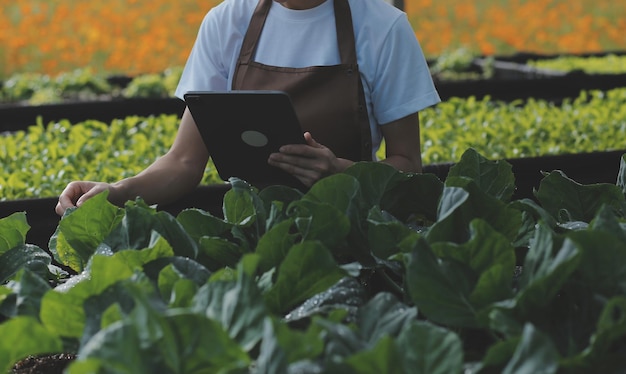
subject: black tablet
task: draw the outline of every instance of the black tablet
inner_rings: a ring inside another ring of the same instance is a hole
[[[281,146],[287,144],[297,144],[305,142],[299,122],[288,94],[281,91],[193,91],[185,94],[184,99],[197,126],[220,177],[226,181],[231,177],[237,177],[254,185],[284,184],[300,187],[300,182],[289,174],[266,163],[270,154],[278,151]]]

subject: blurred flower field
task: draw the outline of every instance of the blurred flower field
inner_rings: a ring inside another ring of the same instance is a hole
[[[221,0],[180,0],[175,2],[159,0],[109,0],[105,2],[89,2],[74,0],[0,0],[0,79],[18,72],[37,72],[53,74],[90,65],[96,71],[131,75],[158,72],[170,67],[184,64],[194,40],[199,25],[206,12]],[[442,53],[462,46],[484,55],[513,53],[519,51],[546,53],[566,52],[570,53],[591,52],[626,49],[626,2],[611,0],[483,0],[475,2],[463,2],[456,0],[405,0],[405,9],[427,56],[434,57]]]
[[[466,46],[482,55],[509,54],[521,51],[550,54],[555,53],[580,53],[622,50],[626,49],[626,2],[610,0],[482,0],[473,2],[453,0],[405,0],[405,8],[425,52],[428,56],[436,56],[445,50]]]

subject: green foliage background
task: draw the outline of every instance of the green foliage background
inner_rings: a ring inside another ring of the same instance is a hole
[[[606,92],[598,91],[584,92],[575,100],[566,100],[559,105],[542,100],[508,103],[493,101],[488,98],[453,98],[421,112],[422,151],[424,164],[455,162],[467,148],[473,148],[490,158],[495,159],[626,149],[623,136],[626,131],[626,88]],[[95,180],[112,182],[136,174],[166,152],[173,142],[180,119],[174,115],[162,115],[155,117],[130,117],[106,123],[92,120],[73,124],[68,121],[46,124],[40,123],[20,132],[2,135],[0,139],[0,187],[1,200],[57,196],[70,180]],[[209,162],[202,183],[221,183],[213,166]],[[384,144],[378,155],[384,158]]]

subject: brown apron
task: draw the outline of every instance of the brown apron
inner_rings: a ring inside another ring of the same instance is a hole
[[[301,68],[278,67],[265,65],[252,60],[266,17],[274,0],[260,0],[255,10],[244,38],[232,83],[232,90],[277,90],[286,91],[290,96],[303,131],[309,131],[317,142],[331,149],[337,157],[355,161],[372,160],[371,136],[365,97],[358,69],[351,13],[348,0],[334,0],[335,19],[341,64],[331,66],[314,66]]]

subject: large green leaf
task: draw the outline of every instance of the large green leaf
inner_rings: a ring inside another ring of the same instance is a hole
[[[540,309],[549,304],[579,265],[581,261],[581,250],[571,239],[559,240],[551,230],[540,223],[537,230],[536,235],[525,259],[522,276],[519,283],[520,289],[516,297],[517,305],[526,313]]]
[[[164,211],[157,211],[156,208],[148,206],[141,200],[126,203],[125,214],[120,223],[108,234],[103,243],[108,249],[114,252],[130,249],[142,249],[151,247],[155,238],[162,237],[170,244],[176,255],[192,258],[196,258],[198,251],[197,244],[193,239],[184,229],[177,219],[169,213]],[[158,233],[156,237],[153,232]]]
[[[123,209],[117,207],[106,200],[109,192],[105,191],[88,200],[78,209],[73,210],[63,216],[58,226],[57,231],[50,241],[50,249],[57,260],[78,272],[82,271],[85,265],[103,241],[121,221],[124,215]]]
[[[369,302],[359,309],[356,322],[359,328],[358,331],[362,339],[370,345],[376,344],[381,339],[385,336],[397,337],[409,326],[411,322],[417,318],[417,309],[413,307],[409,307],[400,301],[390,293],[382,292],[375,295]]]
[[[276,267],[282,262],[288,251],[295,243],[299,236],[298,234],[292,233],[294,222],[292,218],[281,222],[275,225],[264,234],[260,239],[257,245],[255,252],[260,256],[259,269],[262,273],[268,271],[272,268]]]
[[[603,183],[584,185],[576,182],[569,178],[561,171],[553,171],[541,181],[537,194],[537,198],[542,206],[556,218],[559,222],[576,221],[590,222],[595,217],[602,205],[609,205],[616,209],[622,209],[625,200],[624,193],[618,186],[613,184]]]
[[[476,273],[477,281],[469,297],[472,304],[478,309],[486,306],[491,303],[506,299],[512,296],[511,281],[513,276],[516,259],[514,249],[509,240],[481,219],[475,219],[470,224],[470,240],[462,244],[440,242],[431,244],[433,252],[440,257],[446,259],[453,259],[467,265]]]
[[[85,317],[85,326],[80,341],[82,347],[89,343],[93,336],[106,327],[123,320],[128,320],[135,309],[142,307],[143,300],[148,299],[155,305],[163,306],[163,302],[159,298],[153,283],[143,274],[139,274],[128,279],[117,282],[106,288],[103,292],[90,296],[84,301],[83,306]],[[154,326],[147,326],[142,324],[141,327],[147,334],[154,334]],[[136,297],[137,292],[141,294],[140,300]],[[149,313],[144,311],[144,315]]]
[[[494,197],[499,200],[506,202],[510,200],[515,190],[515,177],[512,171],[512,165],[504,160],[491,161],[482,156],[472,148],[468,148],[463,154],[458,162],[449,169],[448,177],[467,177],[472,179],[479,187],[483,191],[487,194]]]
[[[415,320],[417,316],[417,310],[397,300],[395,296],[383,292],[377,294],[359,310],[355,321],[350,325],[334,322],[329,320],[315,319],[313,324],[322,328],[326,337],[326,345],[324,355],[324,362],[331,368],[330,372],[352,372],[356,373],[367,372],[405,372],[400,363],[406,348],[393,343]]]
[[[576,243],[581,252],[581,259],[579,269],[580,281],[592,289],[595,293],[608,298],[613,296],[626,294],[626,230],[621,228],[617,219],[611,210],[606,205],[601,211],[588,230],[571,232],[567,237]]]
[[[129,266],[124,260],[122,256],[112,256],[94,255],[90,261],[88,269],[79,275],[72,278],[57,288],[46,293],[42,299],[40,317],[46,328],[60,336],[78,338],[82,336],[86,318],[83,304],[88,298],[99,294],[118,281],[126,279],[133,275],[136,266]]]
[[[524,328],[522,336],[517,348],[514,353],[512,358],[504,369],[502,374],[535,374],[540,373],[544,374],[555,373],[558,371],[560,355],[549,338],[529,323]]]
[[[194,311],[220,323],[224,329],[245,351],[251,350],[260,340],[262,335],[264,320],[268,313],[264,303],[262,294],[252,279],[244,271],[238,270],[236,280],[232,281],[213,280],[201,287],[194,297],[191,308]]]
[[[356,353],[349,357],[344,361],[350,366],[354,373],[371,374],[385,373],[394,374],[402,374],[408,371],[400,365],[401,359],[401,349],[396,345],[391,337],[385,336],[377,341],[377,343],[372,347]]]
[[[232,225],[231,234],[238,241],[244,253],[252,252],[257,244],[260,237],[264,235],[267,229],[268,213],[265,208],[265,202],[260,198],[258,189],[244,181],[237,178],[230,178],[231,188],[224,196],[223,203],[224,221]]]
[[[465,177],[448,177],[446,181],[446,185],[439,206],[438,221],[430,228],[427,234],[429,242],[444,241],[450,241],[461,243],[468,240],[469,224],[474,218],[480,218],[488,222],[491,226],[502,234],[512,242],[516,239],[522,224],[522,215],[520,211],[511,207],[505,203],[483,192],[473,180]]]
[[[248,227],[254,224],[258,225],[257,230],[261,229],[258,221],[264,224],[265,218],[264,204],[258,196],[258,191],[246,182],[236,178],[231,178],[230,181],[232,188],[228,190],[224,196],[223,205],[224,220],[236,226]],[[259,236],[263,233],[259,231]]]
[[[323,353],[324,347],[323,334],[317,325],[311,325],[305,332],[297,329],[292,329],[282,321],[269,317],[265,319],[262,341],[259,354],[256,363],[256,373],[261,374],[265,374],[291,372],[287,367],[292,363],[293,372],[299,372],[296,366],[304,372],[308,372],[307,368],[319,370],[319,366],[315,364],[313,360]]]
[[[25,212],[19,212],[11,214],[12,215],[0,219],[0,255],[20,245],[26,244],[26,233],[30,230],[30,226],[27,221]]]
[[[23,316],[30,316],[35,318],[39,318],[41,301],[44,294],[51,288],[46,278],[43,278],[26,267],[19,271],[14,280],[13,289],[14,292],[13,297],[3,303],[0,296],[0,313],[8,317]],[[12,305],[8,305],[10,299]],[[7,313],[7,309],[12,312]]]
[[[82,373],[81,368],[97,366],[109,372],[124,373],[157,372],[162,373],[207,372],[227,372],[248,367],[250,360],[235,342],[231,340],[218,323],[196,314],[174,314],[169,316],[163,316],[152,321],[168,334],[148,337],[139,330],[141,326],[128,319],[126,323],[119,321],[102,330],[79,352],[81,358],[71,365],[69,373]]]
[[[357,179],[347,174],[339,173],[322,179],[313,185],[301,200],[310,201],[331,205],[350,218],[350,222],[358,222],[362,217],[360,216],[362,207],[360,197],[361,192],[359,183]]]
[[[554,217],[533,200],[526,198],[519,200],[513,201],[507,205],[512,208],[517,209],[522,213],[522,225],[518,234],[518,236],[513,244],[517,248],[527,248],[535,232],[537,222],[541,220],[549,227],[554,228],[558,225]]]
[[[462,342],[458,335],[452,331],[448,330],[425,321],[415,321],[406,328],[402,330],[395,343],[398,351],[401,352],[400,358],[406,373],[409,372],[417,374],[439,374],[458,373],[462,372],[462,367],[464,355]]]
[[[626,223],[617,217],[614,210],[607,205],[604,205],[589,225],[590,230],[601,232],[621,241],[626,242]]]
[[[51,258],[49,254],[36,246],[28,244],[20,244],[12,249],[2,253],[0,256],[0,284],[3,284],[7,281],[21,269],[24,268],[28,268],[35,271],[43,276],[47,274],[48,270],[47,266],[51,264]]]
[[[301,198],[302,203],[311,201],[332,207],[345,215],[349,221],[349,231],[346,237],[346,242],[343,247],[335,246],[333,252],[337,256],[347,257],[351,260],[355,260],[366,266],[375,266],[375,260],[371,252],[371,248],[367,240],[366,229],[366,218],[371,206],[364,203],[359,181],[354,177],[345,173],[340,173],[321,179]],[[385,189],[375,184],[369,184],[370,179],[366,178],[367,188],[369,188],[370,199],[377,200],[374,195]],[[375,168],[382,167],[383,177],[383,187],[386,183],[385,175],[391,176],[396,174],[384,166],[374,166],[375,163],[365,164],[361,166],[369,165]],[[341,219],[338,232],[343,233],[346,227],[346,221]],[[333,234],[332,238],[337,238],[337,234]],[[310,219],[316,219],[313,215]],[[325,222],[327,228],[329,223]]]
[[[369,297],[368,292],[364,285],[359,282],[359,280],[353,277],[347,276],[325,291],[317,294],[308,299],[286,315],[284,320],[289,323],[295,324],[298,322],[306,321],[315,316],[326,316],[337,310],[347,311],[346,320],[355,320],[360,307],[363,306]]]
[[[19,316],[0,324],[0,357],[0,372],[6,373],[10,372],[11,367],[18,361],[31,355],[50,353],[60,353],[63,347],[61,339],[41,325],[37,319],[33,317]]]
[[[264,295],[270,311],[277,313],[285,313],[298,304],[330,287],[343,277],[345,273],[337,264],[329,250],[319,242],[313,241],[308,241],[294,245],[288,252],[278,270],[278,275],[275,285]]]
[[[377,207],[372,207],[367,218],[367,237],[373,254],[377,257],[382,259],[386,259],[395,255],[398,253],[398,244],[406,237],[412,235],[417,235],[408,225],[399,221],[394,217],[381,210]]]
[[[183,228],[191,237],[197,241],[199,241],[201,237],[210,236],[221,236],[226,234],[231,229],[232,225],[219,218],[199,209],[185,209],[178,214],[176,218]]]
[[[498,341],[489,347],[481,362],[477,364],[475,372],[481,372],[484,368],[486,372],[501,372],[511,359],[520,342],[523,329],[523,325],[519,330],[519,333],[512,337],[505,340]]]
[[[303,240],[315,241],[319,241],[329,248],[334,248],[339,247],[341,243],[345,242],[346,238],[350,231],[351,227],[351,223],[349,218],[342,210],[338,209],[332,204],[307,200],[301,200],[291,204],[291,215],[294,219]]]
[[[588,347],[580,353],[572,357],[567,357],[563,362],[563,368],[572,372],[589,372],[593,371],[602,372],[623,372],[626,368],[626,362],[622,359],[626,353],[626,347],[623,343],[623,339],[626,334],[626,297],[621,295],[607,299],[597,316],[597,321],[595,325],[595,330],[589,340],[590,343]]]
[[[202,237],[198,243],[198,248],[199,252],[197,260],[211,270],[214,271],[224,267],[235,267],[236,265],[243,255],[243,251],[239,245],[222,237]]]
[[[443,182],[434,174],[426,174],[418,173],[416,174],[402,174],[403,178],[393,185],[389,185],[380,202],[381,209],[389,212],[402,221],[406,221],[410,219],[421,219],[432,222],[437,219],[437,207],[443,191]]]
[[[585,352],[585,356],[589,356],[592,365],[606,365],[607,370],[622,370],[626,368],[626,364],[623,360],[623,354],[626,349],[621,343],[626,333],[626,296],[617,296],[608,300],[598,320],[597,329],[591,340],[590,348]],[[621,364],[614,360],[616,358],[620,359]],[[610,361],[604,359],[612,356]],[[611,369],[611,364],[616,365]],[[617,355],[622,357],[615,357]]]
[[[425,239],[421,238],[416,240],[404,241],[403,245],[409,246],[412,250],[404,249],[405,252],[410,252],[407,268],[406,280],[408,293],[411,299],[422,313],[432,321],[450,326],[469,327],[478,327],[477,311],[470,301],[470,295],[476,278],[467,265],[451,260],[442,260],[435,256]]]
[[[175,288],[179,281],[184,279],[189,280],[195,285],[199,287],[205,284],[211,275],[210,271],[192,259],[181,257],[173,257],[168,259],[170,263],[159,272],[158,279],[158,287],[163,299],[169,301],[178,297],[175,293]]]
[[[360,188],[360,192],[362,196],[360,200],[364,206],[372,206],[381,204],[381,200],[387,191],[395,186],[402,181],[406,180],[410,176],[401,174],[398,170],[391,166],[380,162],[357,162],[345,170],[345,174],[355,177],[359,183]]]

